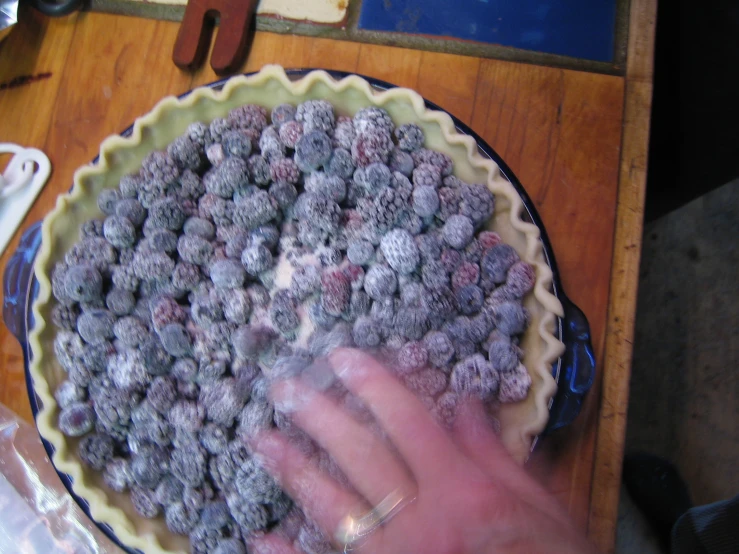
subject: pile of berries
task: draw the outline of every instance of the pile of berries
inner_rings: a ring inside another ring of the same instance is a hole
[[[296,436],[297,429],[266,400],[270,380],[302,371],[337,345],[373,348],[442,423],[451,424],[458,398],[473,394],[487,401],[514,402],[525,398],[531,382],[518,343],[530,320],[521,300],[535,285],[535,270],[484,226],[493,214],[496,199],[484,184],[467,184],[452,175],[452,160],[444,153],[425,149],[423,129],[412,123],[396,127],[385,109],[366,107],[350,117],[338,116],[329,102],[317,100],[267,110],[255,105],[242,106],[208,124],[194,123],[164,151],[149,154],[138,173],[123,177],[117,190],[104,191],[97,202],[105,217],[82,224],[80,240],[53,269],[55,355],[69,377],[55,392],[60,409],[58,427],[68,436],[79,437],[79,457],[116,491],[129,491],[134,508],[145,518],[163,517],[170,531],[190,536],[192,552],[243,552],[244,541],[252,534],[275,526],[316,553],[330,546],[249,453],[246,439],[274,425]],[[324,456],[303,436],[307,449]]]

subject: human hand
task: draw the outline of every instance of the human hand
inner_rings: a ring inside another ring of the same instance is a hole
[[[327,537],[333,537],[347,514],[365,514],[389,497],[403,497],[404,503],[395,516],[376,528],[361,541],[350,545],[352,550],[370,553],[556,553],[583,554],[596,552],[574,528],[558,503],[511,458],[493,432],[479,402],[461,404],[451,433],[437,424],[420,401],[406,389],[372,357],[356,350],[338,349],[329,357],[332,369],[344,386],[367,406],[389,441],[383,440],[371,427],[353,418],[345,408],[328,395],[314,388],[304,379],[295,378],[276,384],[271,391],[276,409],[281,410],[331,455],[355,489],[351,492],[321,470],[279,430],[261,434],[252,445],[265,467]],[[282,534],[273,532],[250,542],[251,553],[290,554],[312,549],[303,539],[292,542]]]

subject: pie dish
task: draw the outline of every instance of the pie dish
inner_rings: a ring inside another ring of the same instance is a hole
[[[352,114],[362,107],[376,105],[386,109],[396,123],[416,122],[425,129],[427,146],[444,152],[453,157],[456,175],[467,182],[485,182],[496,197],[496,212],[490,226],[529,263],[536,267],[536,287],[524,302],[531,315],[531,324],[521,343],[525,354],[524,363],[532,376],[532,387],[525,401],[502,406],[498,414],[503,442],[520,462],[526,459],[534,439],[545,427],[556,388],[552,370],[565,348],[559,337],[559,319],[565,316],[563,305],[552,290],[553,273],[545,255],[539,227],[524,219],[527,215],[521,196],[492,160],[481,155],[474,139],[457,131],[451,118],[444,113],[427,109],[422,98],[411,91],[398,88],[379,93],[360,77],[350,77],[337,81],[325,72],[312,72],[292,82],[281,68],[268,67],[255,75],[230,79],[218,93],[208,88],[197,89],[182,99],[168,98],[159,103],[152,112],[137,121],[129,137],[112,137],[103,142],[98,164],[78,170],[72,192],[59,198],[56,209],[45,220],[35,270],[39,288],[33,310],[35,325],[28,338],[33,357],[30,367],[35,392],[44,406],[36,416],[40,433],[55,449],[53,461],[59,470],[71,476],[75,492],[89,503],[90,513],[95,520],[109,525],[123,543],[148,552],[170,552],[184,550],[187,539],[174,536],[153,520],[145,520],[134,513],[126,496],[114,493],[103,486],[99,475],[84,470],[74,452],[74,440],[64,437],[56,427],[58,409],[52,393],[65,376],[52,355],[55,330],[48,324],[51,294],[49,277],[52,267],[75,242],[79,225],[88,219],[99,215],[96,199],[101,190],[116,186],[122,176],[136,170],[149,152],[163,148],[183,132],[189,123],[224,116],[231,108],[248,103],[255,103],[269,108],[283,102],[297,103],[309,99],[328,99],[339,113]]]

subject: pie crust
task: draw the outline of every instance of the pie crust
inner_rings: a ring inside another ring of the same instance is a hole
[[[123,544],[153,554],[188,552],[188,537],[174,535],[167,529],[162,518],[147,520],[136,514],[126,493],[116,493],[103,485],[101,473],[86,470],[75,453],[78,440],[64,436],[57,428],[58,407],[52,393],[67,376],[52,354],[56,329],[47,323],[53,302],[49,277],[54,266],[77,240],[79,225],[90,218],[102,216],[96,200],[101,189],[116,187],[123,175],[137,171],[144,157],[152,151],[163,149],[193,122],[223,117],[236,106],[252,103],[269,108],[285,102],[295,104],[311,99],[325,99],[333,104],[338,114],[352,115],[360,108],[371,105],[381,106],[389,112],[396,125],[415,121],[425,131],[427,148],[440,150],[450,155],[454,162],[454,174],[466,182],[486,182],[496,198],[496,209],[489,227],[517,250],[522,259],[536,266],[536,286],[523,302],[531,315],[531,324],[520,342],[525,354],[524,363],[532,377],[532,386],[526,399],[518,403],[501,405],[498,413],[503,443],[520,464],[528,457],[535,437],[545,428],[549,414],[548,409],[557,388],[551,369],[566,347],[555,335],[558,316],[563,317],[563,307],[552,291],[552,271],[546,262],[538,227],[522,219],[524,208],[521,198],[493,161],[481,155],[474,139],[457,131],[451,118],[445,113],[427,109],[421,96],[409,89],[395,88],[380,92],[359,76],[349,76],[337,82],[325,71],[314,71],[293,82],[280,66],[266,66],[257,74],[232,78],[218,91],[203,87],[194,90],[183,98],[165,97],[147,114],[136,120],[130,137],[112,136],[102,141],[98,163],[80,168],[76,173],[71,192],[59,196],[55,209],[44,219],[41,244],[34,268],[40,291],[33,305],[34,326],[29,335],[32,358],[30,366],[34,389],[43,404],[37,415],[38,432],[54,446],[53,462],[58,470],[71,476],[75,493],[88,502],[91,515],[97,522],[109,525]]]

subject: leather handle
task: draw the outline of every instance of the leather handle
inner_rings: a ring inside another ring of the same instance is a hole
[[[189,0],[178,34],[173,53],[173,61],[179,67],[186,70],[194,70],[200,66],[208,50],[216,17],[219,17],[219,28],[211,58],[211,66],[216,73],[220,75],[231,73],[237,70],[244,62],[248,47],[250,35],[250,27],[257,0]]]

